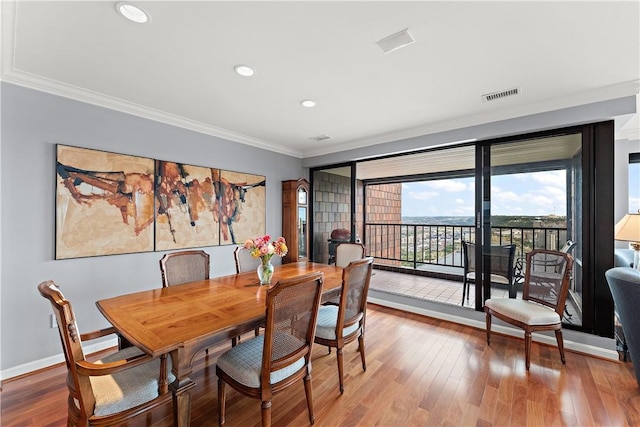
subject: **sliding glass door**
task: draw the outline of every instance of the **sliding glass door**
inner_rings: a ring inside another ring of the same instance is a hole
[[[355,186],[355,163],[351,163],[322,169],[313,169],[311,175],[312,201],[313,205],[312,214],[311,234],[312,242],[311,248],[313,261],[323,263],[333,263],[336,245],[342,241],[359,241],[362,232],[359,228],[356,221],[356,206],[362,207],[362,200],[358,205],[355,200],[356,191]]]
[[[578,260],[581,252],[582,196],[582,137],[581,132],[492,144],[482,148],[485,166],[480,173],[483,179],[482,214],[483,256],[492,265],[494,277],[484,283],[486,295],[492,297],[521,297],[526,253],[534,249],[567,250]],[[565,321],[578,325],[582,323],[582,295],[580,263],[576,261],[570,295],[565,313]],[[496,261],[495,257],[502,257],[504,262]],[[577,245],[567,245],[568,241],[574,241]]]

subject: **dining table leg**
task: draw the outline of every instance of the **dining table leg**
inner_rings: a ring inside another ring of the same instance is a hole
[[[191,369],[181,365],[181,363],[184,359],[184,355],[179,351],[174,351],[172,354],[173,367],[172,371],[176,378],[169,386],[173,396],[173,425],[176,427],[187,427],[190,425],[191,413],[191,396],[189,390],[196,384],[189,376]]]

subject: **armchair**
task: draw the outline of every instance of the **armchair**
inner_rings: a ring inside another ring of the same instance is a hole
[[[68,426],[107,426],[120,425],[140,414],[172,401],[172,394],[167,392],[167,383],[175,380],[170,365],[161,371],[161,360],[145,354],[136,347],[129,347],[112,354],[95,363],[86,360],[82,347],[82,340],[90,340],[117,332],[113,327],[85,334],[79,334],[72,306],[65,298],[53,281],[45,281],[38,286],[39,293],[50,302],[56,317],[62,345],[68,370],[67,385],[69,393],[68,404]]]

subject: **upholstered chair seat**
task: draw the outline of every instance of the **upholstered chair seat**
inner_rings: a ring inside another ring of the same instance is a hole
[[[91,384],[94,392],[96,402],[94,412],[95,416],[105,416],[124,411],[152,400],[158,396],[159,385],[160,359],[155,359],[147,363],[123,371],[117,372],[111,375],[95,376],[90,377]],[[136,347],[130,347],[111,354],[94,363],[101,364],[128,359],[145,354]],[[168,358],[168,383],[175,381],[175,377],[171,372],[171,358]]]
[[[264,343],[264,336],[261,335],[239,344],[218,358],[217,362],[217,366],[231,377],[241,384],[253,388],[259,388],[262,369],[262,363]],[[276,384],[283,380],[287,379],[305,366],[305,358],[301,356],[298,360],[287,366],[282,369],[274,371],[270,373],[270,384]],[[305,342],[291,335],[279,332],[275,336],[275,340],[282,343],[288,348],[295,348],[305,344]]]
[[[339,311],[339,307],[335,305],[328,305],[319,307],[316,336],[318,338],[329,340],[336,340],[336,327]],[[342,329],[343,337],[348,336],[359,329],[359,322]]]

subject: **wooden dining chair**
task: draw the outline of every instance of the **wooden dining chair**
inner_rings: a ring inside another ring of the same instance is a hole
[[[353,243],[346,242],[340,243],[336,246],[335,260],[336,267],[346,267],[350,262],[355,260],[364,258],[365,254],[365,246],[360,243]]]
[[[532,332],[554,330],[562,363],[565,364],[565,358],[562,334],[562,317],[568,292],[573,259],[569,254],[557,251],[536,249],[527,254],[526,261],[525,277],[522,299],[502,298],[489,298],[485,302],[487,344],[490,344],[492,315],[525,331],[525,366],[529,371],[532,337]]]
[[[358,340],[359,344],[359,349],[363,370],[366,371],[365,348],[364,342],[366,311],[366,304],[374,257],[368,257],[353,261],[343,269],[341,292],[338,305],[322,305],[319,309],[315,343],[327,346],[331,349],[336,347],[340,393],[344,393],[344,386],[343,349],[345,345]]]
[[[236,269],[236,273],[251,272],[255,272],[261,263],[261,259],[257,257],[253,257],[250,251],[242,246],[238,246],[234,251],[234,257]]]
[[[253,257],[250,251],[242,246],[238,246],[234,251],[234,257],[236,269],[236,273],[238,274],[246,272],[256,272],[257,268],[261,265],[261,259],[257,257]],[[256,327],[254,331],[256,337],[260,334],[260,327]],[[240,337],[236,337],[234,345],[239,341]]]
[[[503,285],[508,288],[510,298],[516,298],[516,290],[514,286],[515,251],[516,245],[497,245],[491,246],[490,263],[490,275],[491,283]],[[463,241],[463,266],[464,270],[463,277],[463,285],[462,304],[464,307],[465,301],[469,302],[470,284],[472,281],[478,285],[475,266],[476,258],[476,245],[469,242]]]
[[[169,366],[161,372],[161,360],[145,354],[136,347],[129,347],[109,355],[94,363],[87,361],[83,352],[82,342],[117,333],[113,327],[85,334],[79,334],[73,309],[53,281],[45,281],[38,286],[39,293],[50,302],[56,318],[68,371],[67,384],[69,393],[68,402],[68,426],[108,426],[121,425],[138,415],[151,410],[172,400],[172,394],[167,392],[167,384],[175,379]]]
[[[225,384],[229,385],[240,393],[262,401],[262,426],[271,426],[271,401],[273,395],[303,379],[310,423],[314,423],[311,374],[311,354],[322,290],[323,273],[318,272],[279,281],[266,292],[266,319],[264,335],[252,338],[237,345],[220,356],[217,361],[219,424],[225,424]]]
[[[210,275],[210,259],[209,254],[202,250],[188,250],[184,251],[174,252],[165,254],[160,260],[160,267],[163,287],[166,287],[201,280],[209,279]]]

